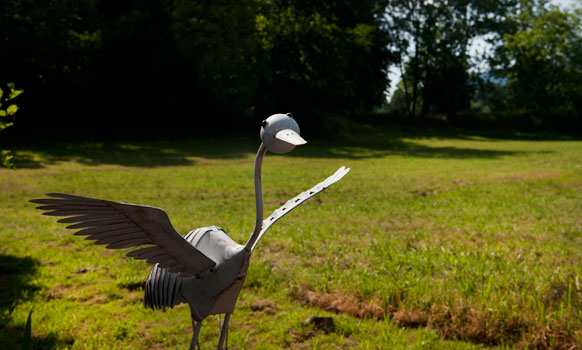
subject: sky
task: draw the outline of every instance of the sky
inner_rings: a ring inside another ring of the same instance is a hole
[[[553,0],[552,3],[561,7],[568,6],[573,6],[578,1],[578,5],[582,5],[581,4],[580,0],[557,0]]]
[[[483,55],[486,51],[491,49],[491,46],[484,41],[483,38],[476,38],[473,42],[470,49],[470,55],[476,57]],[[388,91],[387,99],[390,100],[393,93],[396,89],[397,84],[400,82],[400,74],[399,70],[395,67],[391,67],[389,71],[390,85]],[[562,8],[572,7],[576,6],[578,7],[582,7],[582,0],[550,0],[551,3],[558,6]],[[486,69],[486,65],[478,68],[480,70]]]

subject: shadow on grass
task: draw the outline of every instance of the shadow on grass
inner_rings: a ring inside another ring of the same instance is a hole
[[[450,146],[444,147],[422,145],[414,142],[400,139],[386,139],[379,142],[370,142],[348,141],[335,146],[323,145],[313,145],[313,148],[317,147],[317,149],[298,149],[289,154],[290,156],[301,157],[328,158],[339,158],[356,159],[377,158],[387,156],[401,156],[417,158],[437,158],[468,159],[472,158],[493,159],[508,156],[512,156],[529,153],[520,151],[483,149],[454,147]],[[544,152],[535,152],[538,153],[546,153]]]
[[[75,161],[82,164],[91,165],[106,165],[104,164],[138,167],[186,166],[195,165],[194,157],[202,157],[212,159],[230,159],[241,158],[253,151],[253,143],[245,140],[207,140],[203,141],[181,140],[179,141],[156,141],[146,142],[142,141],[132,142],[109,141],[99,142],[88,142],[45,144],[37,144],[29,146],[19,146],[14,148],[16,155],[14,162],[17,168],[42,168],[46,165],[66,161]],[[30,156],[29,152],[38,154],[40,158]]]
[[[241,138],[235,139],[226,138],[222,139],[175,140],[171,141],[149,141],[122,142],[118,141],[45,144],[18,147],[15,162],[17,168],[41,168],[48,164],[70,160],[89,165],[101,165],[105,164],[140,167],[187,166],[196,164],[195,157],[211,159],[239,159],[254,154],[259,145],[260,140],[253,138]],[[492,141],[496,140],[495,135],[476,135],[467,130],[437,130],[402,129],[398,130],[380,130],[354,136],[348,139],[318,140],[311,141],[305,146],[298,147],[288,155],[296,157],[361,159],[382,157],[392,155],[423,158],[450,158],[457,159],[472,158],[493,159],[501,157],[531,153],[522,151],[447,146],[443,147],[423,145],[414,141],[429,138],[460,140],[474,142],[476,146],[481,140]],[[30,152],[41,156],[33,158],[26,152]],[[511,138],[500,138],[506,140]]]
[[[11,319],[11,315],[13,310],[19,302],[30,300],[39,287],[33,285],[29,283],[32,276],[36,273],[38,262],[30,257],[17,257],[8,255],[0,254],[0,328],[3,328]]]
[[[16,326],[9,324],[12,318],[12,313],[17,304],[31,299],[40,288],[31,284],[30,280],[37,270],[39,262],[29,257],[17,257],[0,253],[0,348],[9,349],[20,349],[25,326],[24,324]],[[31,345],[33,349],[46,349],[63,348],[63,345],[72,344],[73,339],[59,339],[54,335],[34,335],[34,311],[32,317],[32,325],[33,335],[31,341]]]
[[[35,335],[34,333],[35,327],[34,314],[33,312],[32,326],[31,349],[36,350],[67,349],[71,348],[74,343],[74,339],[70,338],[60,338],[56,335],[52,333],[47,335]],[[3,328],[0,337],[0,341],[3,349],[21,349],[22,343],[22,337],[24,333],[24,326],[18,327],[7,327]]]

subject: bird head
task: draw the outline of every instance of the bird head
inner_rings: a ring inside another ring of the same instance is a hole
[[[298,124],[294,119],[290,112],[286,114],[274,114],[262,122],[261,126],[260,136],[262,141],[268,150],[274,153],[281,154],[288,153],[298,145],[302,145],[307,142],[300,136],[300,132]]]

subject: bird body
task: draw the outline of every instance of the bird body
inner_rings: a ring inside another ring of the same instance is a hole
[[[238,244],[229,237],[225,231],[215,226],[196,229],[184,236],[185,240],[217,263],[216,267],[208,273],[195,277],[182,278],[177,274],[160,267],[157,263],[152,269],[145,286],[144,305],[153,309],[160,308],[172,307],[181,302],[187,302],[191,307],[192,318],[200,322],[209,315],[228,313],[232,313],[244,281],[250,258],[250,254],[245,254],[244,246]]]
[[[45,211],[44,216],[65,216],[60,223],[73,223],[66,228],[81,230],[75,233],[111,249],[137,248],[126,255],[153,264],[150,274],[145,285],[144,306],[154,309],[172,307],[183,302],[189,303],[194,331],[190,349],[196,348],[202,321],[210,315],[225,314],[217,349],[221,350],[227,336],[229,318],[233,312],[246,276],[251,256],[259,240],[275,222],[306,200],[320,192],[343,177],[351,169],[342,167],[324,181],[288,201],[263,221],[263,202],[261,180],[262,161],[268,149],[278,154],[285,153],[306,142],[299,135],[299,127],[290,114],[276,114],[263,121],[261,132],[262,141],[255,160],[255,188],[256,216],[254,229],[245,245],[240,245],[230,238],[223,229],[214,226],[202,227],[181,236],[172,226],[167,214],[159,208],[57,193],[46,194],[51,198],[35,199],[30,201],[41,205],[36,208]]]

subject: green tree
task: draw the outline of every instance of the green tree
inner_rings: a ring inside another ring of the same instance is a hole
[[[27,94],[36,104],[28,106],[22,127],[52,128],[56,126],[93,132],[146,129],[157,132],[167,126],[173,131],[208,129],[215,121],[210,115],[229,119],[229,126],[254,125],[246,122],[250,114],[257,119],[276,111],[292,111],[315,119],[328,114],[356,114],[382,104],[387,84],[386,70],[391,60],[385,23],[385,5],[383,0],[338,0],[331,2],[287,0],[134,0],[130,1],[90,0],[57,1],[8,0],[0,2],[0,75],[27,86]],[[57,113],[46,119],[46,106]]]
[[[23,90],[16,90],[13,83],[8,83],[7,86],[8,87],[6,96],[3,91],[0,87],[0,131],[4,130],[4,129],[13,125],[14,115],[18,110],[18,106],[12,102],[18,96],[23,93]],[[11,160],[13,157],[10,150],[0,150],[0,166],[9,167],[13,167]]]
[[[36,1],[32,0],[2,0],[0,5],[0,76],[9,81],[17,81],[27,88],[27,97],[36,102],[26,107],[24,122],[18,124],[24,126],[33,121],[41,127],[49,127],[61,124],[62,119],[69,115],[75,114],[77,118],[86,114],[74,109],[83,103],[87,110],[88,91],[95,83],[94,59],[101,43],[101,34],[99,26],[101,19],[94,0],[59,1],[53,0]],[[60,112],[46,119],[47,110]]]
[[[191,67],[189,71],[193,79],[197,81],[196,92],[211,104],[215,114],[242,116],[252,103],[257,85],[257,62],[254,56],[257,48],[255,17],[259,2],[255,0],[223,1],[203,0],[177,0],[174,4],[172,12],[172,28],[178,49],[184,61]]]
[[[504,43],[498,50],[498,56],[494,63],[499,70],[508,77],[508,92],[511,103],[526,113],[547,116],[557,109],[575,110],[582,117],[582,34],[582,14],[580,10],[566,11],[554,6],[548,6],[547,1],[533,0],[523,0],[519,9],[512,19],[514,23],[514,30],[502,36]]]
[[[443,0],[389,0],[387,8],[388,24],[402,78],[403,88],[409,117],[426,116],[432,109],[452,115],[460,111],[468,109],[473,87],[471,83],[469,53],[470,44],[472,40],[493,30],[500,24],[506,11],[514,5],[515,0],[493,1]]]
[[[358,115],[362,111],[381,105],[385,98],[384,94],[388,83],[387,68],[392,60],[388,47],[388,36],[384,26],[384,4],[379,1],[357,1],[312,2],[275,0],[261,2],[256,21],[259,44],[256,59],[260,66],[258,87],[255,104],[260,111],[288,110],[311,116],[330,114]]]

